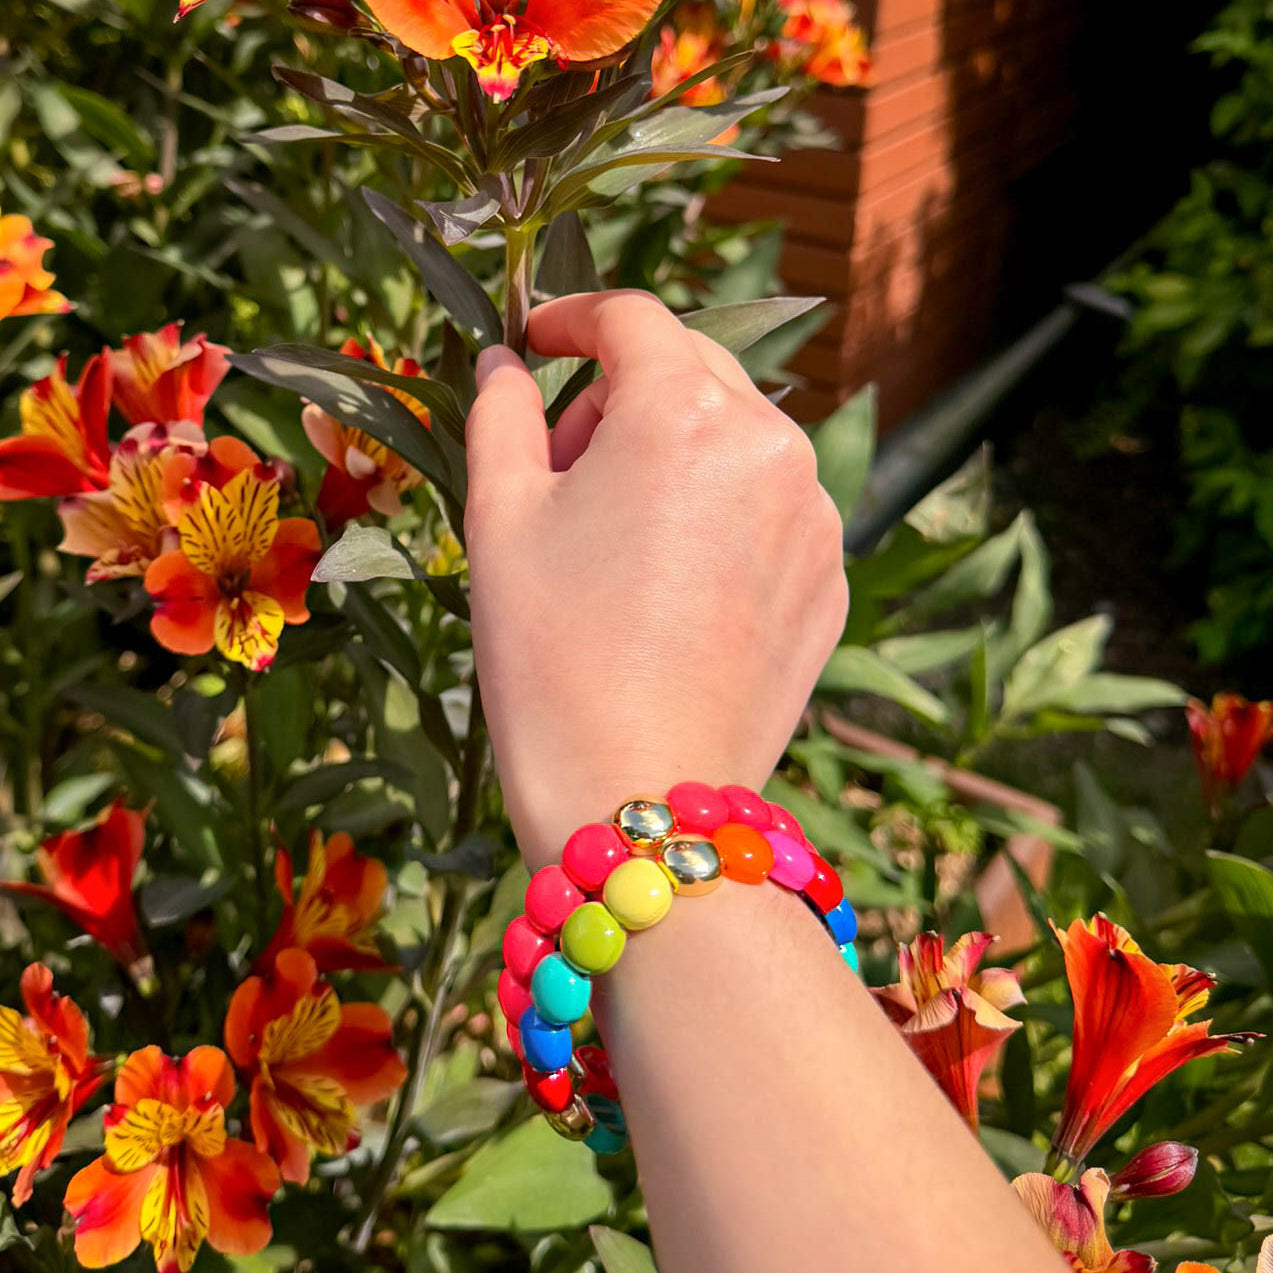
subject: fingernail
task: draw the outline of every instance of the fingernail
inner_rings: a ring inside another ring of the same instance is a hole
[[[516,356],[507,345],[497,344],[485,348],[479,353],[475,368],[475,377],[477,388],[480,392],[491,375],[495,370],[516,360]]]

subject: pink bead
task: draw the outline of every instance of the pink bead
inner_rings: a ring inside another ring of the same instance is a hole
[[[611,871],[630,856],[627,846],[617,828],[611,823],[590,823],[581,827],[570,836],[563,849],[562,866],[569,879],[586,893],[600,893]]]
[[[555,936],[571,913],[586,901],[584,895],[573,883],[560,865],[554,864],[542,868],[532,876],[525,895],[525,914],[532,926],[546,936]]]
[[[813,879],[816,869],[814,859],[803,843],[782,832],[770,830],[764,833],[764,837],[773,848],[774,864],[769,873],[770,879],[793,891],[801,891]]]
[[[708,834],[729,820],[728,804],[724,796],[708,784],[697,782],[681,782],[670,789],[666,799],[676,818],[678,832],[692,832]]]
[[[534,929],[525,915],[520,915],[511,922],[505,932],[502,946],[503,962],[513,978],[528,987],[535,968],[542,958],[553,950],[553,941]]]
[[[719,793],[726,800],[730,821],[742,823],[762,832],[769,829],[772,824],[772,818],[767,801],[755,791],[740,785],[727,785],[719,789]]]
[[[768,805],[774,830],[780,831],[798,841],[805,841],[803,831],[795,815],[783,806],[770,801]]]
[[[520,1032],[517,1027],[510,1022],[506,1027],[506,1036],[510,1046],[519,1061],[525,1062],[525,1056],[521,1041]]]
[[[522,1015],[528,1007],[532,1006],[531,992],[523,985],[505,968],[500,974],[497,985],[497,997],[501,1010],[508,1021],[515,1023],[520,1021]]]

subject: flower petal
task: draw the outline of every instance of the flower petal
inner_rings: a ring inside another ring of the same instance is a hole
[[[572,61],[588,61],[609,56],[639,35],[659,6],[660,0],[528,0],[524,14],[524,20],[541,28],[555,46],[554,52]]]
[[[64,1200],[65,1209],[76,1219],[75,1240],[75,1257],[84,1268],[101,1268],[119,1262],[131,1254],[141,1240],[140,1221],[143,1198],[159,1169],[152,1166],[136,1172],[126,1173],[114,1171],[104,1156],[95,1160],[76,1174],[69,1182]]]
[[[278,522],[276,534],[266,555],[251,568],[250,588],[269,597],[280,605],[286,623],[303,623],[310,617],[305,600],[313,572],[321,554],[321,546],[316,524],[307,518],[286,518]]]
[[[145,588],[156,600],[156,609],[150,623],[151,632],[159,643],[175,653],[193,655],[206,653],[213,648],[220,595],[215,579],[195,568],[181,551],[172,551],[157,557],[146,570]]]
[[[280,1186],[280,1172],[267,1156],[244,1140],[227,1140],[222,1153],[214,1157],[200,1159],[197,1166],[206,1187],[209,1205],[208,1241],[213,1248],[223,1254],[235,1256],[251,1255],[263,1249],[269,1242],[272,1231],[268,1210],[271,1200]]]
[[[368,0],[372,12],[389,33],[417,52],[430,59],[443,60],[453,56],[452,43],[457,36],[478,25],[473,0]]]
[[[377,1005],[368,1002],[341,1005],[339,1027],[319,1049],[288,1066],[288,1075],[309,1075],[330,1077],[340,1084],[356,1105],[372,1104],[393,1094],[405,1079],[406,1069],[392,1041],[392,1023],[388,1015]]]

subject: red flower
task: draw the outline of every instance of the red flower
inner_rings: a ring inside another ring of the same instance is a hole
[[[108,1076],[112,1063],[88,1053],[88,1028],[80,1009],[69,999],[52,991],[52,972],[41,963],[28,965],[21,977],[20,988],[27,1011],[26,1018],[12,1008],[0,1006],[0,1175],[18,1169],[12,1196],[13,1205],[21,1206],[30,1198],[35,1174],[52,1164],[62,1148],[68,1123]]]
[[[356,854],[351,836],[337,832],[324,844],[320,831],[311,834],[309,857],[299,899],[294,901],[294,876],[292,859],[287,850],[279,847],[275,860],[275,879],[283,901],[283,914],[278,928],[255,968],[267,973],[279,951],[291,947],[306,951],[314,960],[319,972],[346,970],[383,971],[391,968],[382,958],[372,936],[387,885],[387,872],[381,862]]]
[[[1028,1173],[1014,1179],[1013,1187],[1058,1251],[1068,1258],[1075,1273],[1152,1273],[1157,1264],[1150,1256],[1127,1250],[1115,1252],[1110,1245],[1105,1228],[1104,1212],[1110,1191],[1110,1181],[1104,1170],[1094,1169],[1084,1173],[1078,1187],[1061,1183],[1042,1173]]]
[[[506,101],[515,91],[522,71],[533,63],[550,57],[562,62],[588,62],[612,55],[639,34],[658,7],[659,0],[527,0],[523,8],[520,0],[368,0],[372,11],[390,33],[427,58],[443,60],[459,54],[474,67],[483,90],[497,101]]]
[[[280,951],[268,976],[251,976],[235,991],[225,1021],[226,1048],[242,1073],[251,1080],[251,1123],[256,1145],[278,1163],[284,1180],[302,1184],[308,1180],[312,1153],[341,1154],[357,1142],[354,1105],[375,1103],[390,1096],[402,1083],[407,1072],[393,1044],[391,1020],[381,1008],[371,1003],[340,1004],[333,989],[319,979],[314,959],[301,949]]]
[[[1222,795],[1240,785],[1261,751],[1273,737],[1273,701],[1253,703],[1234,693],[1219,693],[1214,696],[1210,709],[1197,699],[1189,699],[1186,708],[1189,731],[1206,798],[1214,811]]]
[[[6,892],[39,898],[57,907],[76,925],[107,949],[119,963],[130,969],[147,955],[139,927],[132,894],[133,877],[144,847],[145,813],[126,809],[117,799],[85,831],[65,831],[46,840],[37,853],[37,861],[47,884],[5,883],[0,885]]]
[[[106,488],[111,453],[107,433],[112,386],[110,355],[107,351],[88,360],[74,388],[66,381],[67,356],[60,357],[53,373],[24,390],[20,400],[21,433],[0,441],[0,500],[9,501],[38,497],[63,496]]]
[[[1261,1036],[1250,1034],[1209,1035],[1210,1021],[1187,1023],[1186,1018],[1206,1005],[1214,979],[1185,965],[1161,965],[1148,958],[1125,930],[1100,913],[1087,923],[1076,919],[1065,932],[1052,925],[1061,944],[1074,1007],[1072,1060],[1065,1102],[1053,1143],[1054,1151],[1074,1165],[1080,1164],[1103,1134],[1154,1085],[1191,1060],[1228,1051]]]
[[[123,351],[112,351],[115,405],[132,426],[147,423],[172,424],[185,421],[202,424],[205,405],[229,369],[226,348],[209,342],[202,333],[183,343],[180,323],[172,322],[155,333],[144,333],[126,337]]]
[[[909,947],[899,947],[899,983],[872,991],[888,1016],[899,1028],[903,1037],[974,1131],[979,1127],[978,1088],[984,1069],[1020,1023],[1006,1016],[1002,1010],[1025,1001],[1015,975],[1010,970],[993,968],[977,973],[977,966],[994,937],[984,933],[965,934],[947,954],[940,934],[921,933]]]
[[[36,234],[30,220],[24,216],[9,214],[0,217],[0,322],[5,318],[69,312],[72,307],[66,297],[51,289],[56,277],[43,268],[43,255],[54,246],[52,242]]]
[[[1112,1196],[1118,1201],[1141,1198],[1170,1196],[1180,1192],[1191,1183],[1196,1173],[1199,1154],[1197,1149],[1177,1142],[1160,1142],[1145,1148],[1111,1178]]]
[[[187,1273],[205,1240],[222,1254],[240,1256],[257,1253],[268,1244],[272,1231],[267,1208],[280,1183],[275,1165],[248,1143],[226,1137],[225,1112],[235,1094],[234,1076],[225,1054],[216,1047],[198,1047],[176,1060],[152,1046],[133,1053],[122,1066],[115,1085],[115,1102],[106,1116],[105,1153],[71,1178],[65,1197],[65,1209],[76,1219],[75,1254],[83,1268],[102,1268],[127,1258],[143,1239],[152,1245],[158,1273]]]

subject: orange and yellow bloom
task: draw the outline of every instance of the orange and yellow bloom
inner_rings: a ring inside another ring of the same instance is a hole
[[[872,991],[880,1004],[949,1099],[975,1131],[979,1123],[978,1088],[984,1069],[1020,1023],[1006,1016],[1004,1010],[1025,1001],[1014,973],[1007,969],[992,968],[977,972],[978,965],[994,938],[986,933],[964,934],[947,953],[942,937],[935,933],[922,933],[908,946],[899,947],[899,983]]]
[[[1101,1136],[1154,1085],[1191,1060],[1229,1051],[1260,1036],[1249,1034],[1209,1035],[1210,1021],[1187,1022],[1186,1018],[1205,1007],[1215,980],[1185,965],[1160,965],[1145,955],[1127,931],[1100,914],[1087,923],[1076,919],[1067,930],[1054,929],[1061,944],[1074,1007],[1073,1053],[1065,1102],[1053,1143],[1054,1152],[1073,1166],[1080,1165]]]
[[[1042,1173],[1030,1173],[1017,1177],[1012,1183],[1017,1193],[1058,1251],[1069,1260],[1075,1273],[1153,1273],[1157,1263],[1150,1257],[1130,1250],[1114,1251],[1106,1233],[1104,1214],[1110,1191],[1110,1181],[1104,1170],[1092,1169],[1084,1173],[1078,1186],[1064,1184]]]
[[[1185,709],[1193,748],[1202,781],[1205,795],[1213,810],[1217,809],[1222,796],[1240,786],[1260,753],[1273,737],[1273,701],[1250,702],[1236,693],[1224,692],[1215,695],[1209,708],[1198,699],[1190,699]]]
[[[105,1153],[71,1179],[64,1204],[76,1222],[75,1254],[82,1267],[101,1268],[126,1258],[144,1240],[152,1245],[158,1273],[186,1273],[204,1242],[225,1255],[254,1255],[268,1244],[272,1231],[267,1209],[280,1181],[274,1164],[250,1144],[227,1136],[224,1113],[234,1097],[235,1081],[229,1061],[219,1048],[202,1046],[175,1060],[153,1045],[129,1055],[115,1082],[115,1102],[106,1116]]]
[[[51,241],[36,234],[31,222],[25,215],[0,215],[0,322],[6,318],[69,312],[72,307],[67,298],[52,288],[56,276],[43,268],[43,255],[54,246]]]
[[[550,58],[563,62],[587,62],[610,56],[638,35],[658,7],[658,0],[523,0],[368,0],[372,11],[388,32],[425,57],[440,60],[460,55],[475,69],[482,89],[496,101],[506,101],[515,91],[522,72],[533,63]]]
[[[811,78],[832,87],[849,87],[864,83],[872,68],[863,30],[856,24],[853,7],[844,0],[777,0],[785,19],[777,45],[777,54],[781,60],[792,65]]]
[[[125,338],[123,350],[112,351],[115,405],[130,424],[189,422],[202,425],[205,406],[229,369],[228,348],[209,342],[203,334],[183,342],[180,323],[174,322],[153,333],[140,333]]]
[[[340,1004],[332,987],[320,981],[313,956],[298,949],[280,951],[268,975],[249,977],[234,993],[225,1022],[225,1044],[238,1069],[251,1084],[251,1124],[257,1148],[277,1162],[284,1180],[301,1184],[308,1180],[313,1153],[343,1154],[357,1141],[354,1106],[374,1103],[391,1095],[404,1081],[406,1070],[393,1044],[391,1020],[381,1008],[371,1003]]]
[[[52,973],[41,963],[30,964],[23,972],[20,987],[27,1014],[25,1018],[16,1009],[0,1006],[0,1175],[18,1170],[11,1200],[19,1207],[30,1198],[35,1174],[50,1165],[61,1151],[69,1121],[109,1076],[110,1062],[88,1053],[88,1027],[80,1009],[67,997],[54,993]]]

